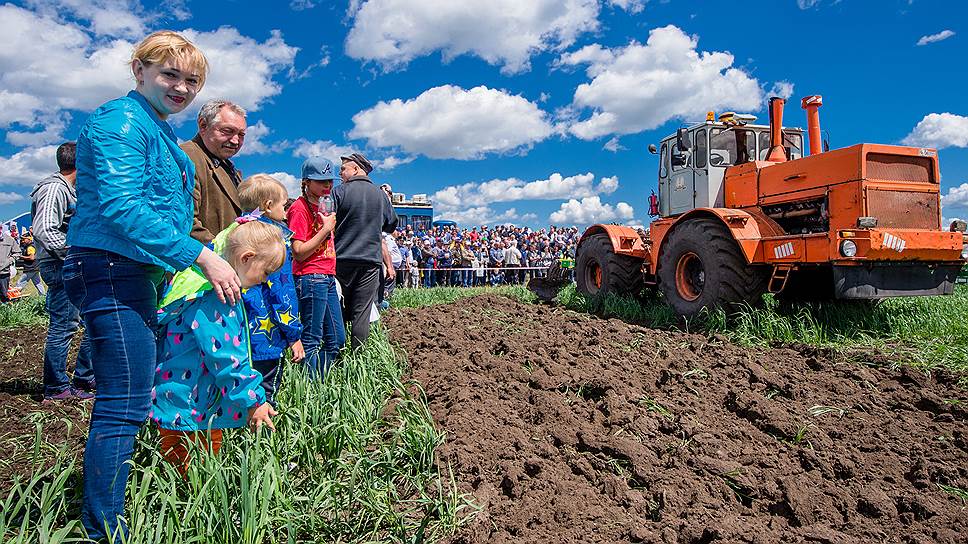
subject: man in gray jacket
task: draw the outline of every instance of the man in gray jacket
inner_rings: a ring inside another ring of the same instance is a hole
[[[93,397],[94,377],[91,362],[91,346],[88,336],[84,336],[77,358],[73,384],[69,381],[66,371],[66,364],[69,346],[81,323],[78,309],[70,302],[64,289],[62,271],[67,250],[66,237],[69,222],[76,208],[75,170],[75,142],[67,142],[57,148],[56,158],[59,171],[39,182],[31,192],[34,240],[37,248],[37,260],[42,280],[47,284],[46,307],[49,314],[49,324],[45,347],[44,382],[45,400],[85,399]]]
[[[12,237],[9,230],[12,226],[2,225],[0,228],[0,303],[5,303],[9,302],[8,290],[11,277],[10,269],[16,259],[20,254],[20,242]],[[16,229],[15,223],[11,228]]]

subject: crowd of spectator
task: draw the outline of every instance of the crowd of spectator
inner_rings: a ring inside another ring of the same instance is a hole
[[[536,230],[510,225],[463,228],[453,225],[421,230],[408,226],[394,233],[394,241],[400,250],[401,255],[397,276],[397,285],[411,287],[456,286],[469,287],[474,286],[524,283],[531,277],[542,277],[550,266],[557,262],[570,269],[575,256],[575,250],[580,234],[576,227],[550,227]]]

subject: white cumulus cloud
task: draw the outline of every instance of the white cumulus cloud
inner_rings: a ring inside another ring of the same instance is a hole
[[[552,224],[565,225],[585,225],[605,222],[629,220],[634,217],[634,208],[625,202],[619,202],[614,205],[603,203],[598,195],[579,199],[571,199],[561,205],[558,211],[553,212],[549,218]]]
[[[127,4],[131,14],[139,11],[124,2],[103,1],[92,4],[101,11],[86,12],[83,1],[63,0],[59,2],[36,2],[36,11],[9,4],[0,7],[0,104],[15,106],[16,110],[0,112],[0,130],[18,126],[13,137],[8,134],[8,142],[23,145],[33,145],[58,139],[64,123],[63,113],[74,110],[88,112],[107,100],[120,96],[132,88],[134,82],[127,64],[135,43],[124,36],[137,32],[139,38],[144,33],[140,28],[131,26],[120,14]],[[204,51],[212,67],[205,87],[187,112],[171,118],[175,122],[189,122],[205,100],[217,97],[229,98],[250,110],[256,110],[267,100],[281,91],[280,85],[272,80],[274,76],[291,68],[297,49],[286,44],[278,31],[271,32],[269,38],[262,42],[243,35],[231,27],[222,27],[212,32],[201,32],[189,29],[182,32]],[[50,7],[60,5],[94,19],[90,26],[60,20]],[[110,20],[99,22],[100,13],[112,14]]]
[[[946,194],[942,195],[941,200],[942,206],[946,208],[968,208],[968,183],[964,183],[959,186],[950,188]]]
[[[323,140],[309,141],[304,139],[300,139],[295,143],[294,154],[298,157],[307,158],[316,156],[326,158],[338,164],[340,161],[339,157],[351,154],[357,150],[349,146],[335,144],[334,142],[327,140]]]
[[[620,8],[634,14],[644,10],[647,0],[608,0],[609,5]]]
[[[489,206],[479,206],[471,208],[446,210],[442,212],[437,212],[437,219],[447,220],[451,220],[463,225],[469,225],[522,224],[537,220],[537,215],[532,213],[520,214],[515,208],[511,208],[502,212],[498,212]]]
[[[28,197],[23,194],[12,192],[0,192],[0,205],[4,204],[8,204],[24,200]]]
[[[449,0],[369,0],[362,4],[351,3],[349,13],[353,20],[346,42],[346,53],[352,58],[377,62],[387,70],[401,68],[414,59],[439,51],[446,62],[460,55],[474,55],[493,65],[499,65],[504,73],[515,73],[530,69],[530,57],[536,53],[568,47],[582,34],[598,29],[599,0],[492,0],[485,2],[464,2]],[[619,4],[637,4],[634,0],[618,0]]]
[[[909,135],[902,140],[905,145],[941,148],[950,147],[968,147],[968,117],[947,113],[932,113],[927,115],[917,124]]]
[[[301,180],[295,175],[285,172],[274,172],[269,175],[282,183],[286,188],[290,198],[298,198],[301,194]]]
[[[248,124],[246,131],[246,137],[239,155],[252,155],[273,153],[277,153],[285,150],[290,147],[290,143],[286,140],[282,140],[274,142],[267,142],[267,137],[274,131],[261,120],[253,124]]]
[[[396,99],[378,104],[353,116],[354,127],[349,134],[351,138],[365,138],[372,147],[398,148],[409,154],[420,154],[437,159],[479,159],[490,153],[505,153],[523,150],[551,135],[553,131],[547,113],[538,108],[537,104],[517,95],[512,95],[504,91],[481,86],[466,90],[451,84],[432,88],[409,100]]]
[[[580,85],[575,91],[572,108],[578,111],[592,110],[589,116],[570,125],[570,132],[579,138],[588,140],[611,134],[627,134],[653,129],[674,118],[699,117],[709,110],[735,109],[740,110],[758,110],[763,102],[764,94],[758,81],[746,72],[733,66],[734,56],[727,52],[701,52],[697,50],[698,40],[673,25],[651,30],[646,44],[633,41],[625,47],[607,48],[594,44],[560,56],[558,66],[588,65],[586,71],[591,81]]]
[[[526,200],[559,200],[569,198],[579,198],[601,194],[610,194],[618,188],[618,176],[603,177],[596,186],[594,173],[589,172],[565,177],[558,173],[554,173],[546,179],[527,182],[516,178],[495,179],[479,183],[468,183],[446,187],[436,192],[432,197],[435,206],[446,210],[476,207],[498,202],[508,202]]]
[[[944,30],[940,32],[935,34],[922,36],[918,41],[916,45],[918,46],[922,46],[937,42],[942,41],[951,37],[957,34],[953,31],[949,30]]]
[[[337,144],[328,140],[319,140],[311,141],[301,138],[294,143],[282,142],[276,147],[293,147],[293,153],[296,157],[305,158],[319,156],[330,160],[339,165],[341,156],[346,156],[363,150],[350,146]],[[409,163],[417,158],[413,156],[399,156],[395,155],[379,156],[366,156],[377,171],[389,171],[400,165]]]
[[[55,155],[57,146],[53,145],[29,148],[14,154],[10,157],[0,157],[0,170],[3,174],[3,183],[21,185],[31,187],[41,180],[57,170]]]

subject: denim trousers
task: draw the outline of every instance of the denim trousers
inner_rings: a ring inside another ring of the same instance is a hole
[[[82,521],[91,539],[100,540],[110,533],[116,537],[128,531],[123,519],[125,491],[136,434],[147,419],[155,369],[157,348],[156,339],[158,288],[163,276],[162,268],[138,262],[110,252],[74,246],[68,253],[63,270],[64,286],[70,300],[79,310],[91,339],[93,367],[97,388],[84,459],[84,496],[82,508]]]
[[[63,262],[59,260],[44,260],[39,263],[39,270],[42,278],[48,287],[45,306],[49,316],[49,325],[45,343],[44,364],[44,396],[56,395],[67,389],[70,385],[66,370],[66,366],[70,344],[81,323],[78,309],[69,299],[64,287],[63,276]],[[84,334],[77,357],[74,375],[74,384],[88,386],[94,377],[91,361],[91,349],[90,334]]]
[[[346,333],[337,290],[335,276],[324,274],[306,274],[295,276],[296,289],[299,302],[300,317],[303,327],[301,339],[305,353],[304,362],[311,377],[322,379],[335,361],[340,350],[346,342]]]

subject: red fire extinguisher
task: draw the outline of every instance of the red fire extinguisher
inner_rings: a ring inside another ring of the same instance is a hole
[[[658,200],[657,196],[653,190],[648,200],[649,202],[649,216],[659,216],[659,209]]]

